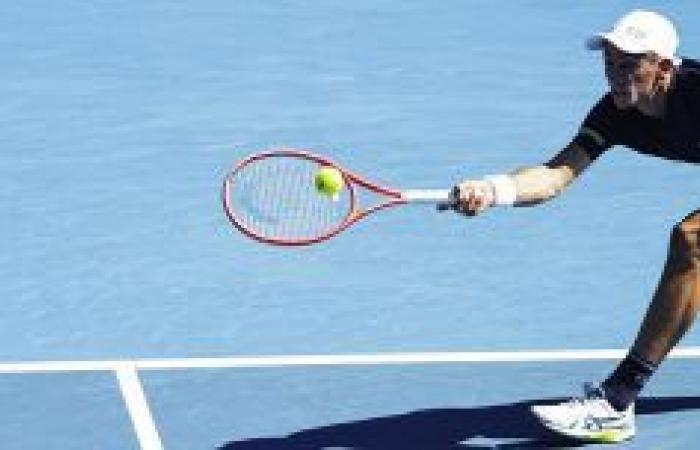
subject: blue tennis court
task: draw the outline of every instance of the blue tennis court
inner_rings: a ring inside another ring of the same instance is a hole
[[[71,0],[59,3],[25,2],[0,5],[0,161],[2,226],[0,360],[0,441],[5,449],[416,449],[576,447],[544,432],[527,412],[530,404],[578,395],[582,382],[604,379],[632,342],[661,273],[671,227],[699,205],[697,167],[645,157],[621,148],[608,152],[560,198],[535,208],[500,209],[471,220],[418,205],[375,215],[323,245],[283,250],[252,242],[233,229],[222,212],[219,186],[232,163],[250,153],[282,145],[323,153],[379,183],[402,187],[447,189],[462,179],[544,162],[570,140],[584,116],[606,89],[600,54],[584,50],[583,40],[638,4],[634,2],[486,1],[293,1],[267,2],[208,0],[195,3]],[[620,448],[687,449],[698,439],[700,331],[695,326],[682,341],[679,352],[659,369],[638,403],[638,437]],[[681,32],[681,56],[700,57],[696,1],[645,3],[671,17]]]

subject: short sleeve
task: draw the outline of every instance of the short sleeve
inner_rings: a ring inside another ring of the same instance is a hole
[[[580,127],[578,132],[573,141],[583,148],[589,155],[592,161],[594,160],[607,150],[618,143],[618,137],[616,132],[619,128],[620,114],[610,94],[605,94],[590,111]]]

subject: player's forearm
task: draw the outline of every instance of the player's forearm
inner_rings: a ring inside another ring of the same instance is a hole
[[[558,196],[576,176],[574,170],[566,165],[560,165],[553,167],[542,165],[520,168],[508,174],[488,175],[478,180],[466,180],[456,185],[452,192],[450,202],[453,209],[468,216],[475,216],[491,206],[531,206]]]
[[[563,191],[573,178],[573,175],[569,171],[558,168],[551,168],[543,165],[520,168],[510,174],[515,184],[517,193],[515,206],[529,206],[541,203],[557,196]]]

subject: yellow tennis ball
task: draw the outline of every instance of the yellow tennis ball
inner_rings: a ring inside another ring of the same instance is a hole
[[[331,167],[324,167],[316,172],[314,179],[315,186],[317,191],[322,194],[331,197],[336,197],[344,185],[343,175],[338,169]]]

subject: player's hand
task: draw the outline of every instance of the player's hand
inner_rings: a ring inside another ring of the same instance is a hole
[[[467,216],[476,216],[495,204],[495,196],[494,187],[491,182],[484,180],[465,180],[457,185],[452,189],[448,203],[440,205],[437,209],[442,210],[451,209]]]

